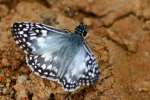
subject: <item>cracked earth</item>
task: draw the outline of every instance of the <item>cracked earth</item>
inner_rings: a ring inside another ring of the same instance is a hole
[[[0,0],[0,100],[150,100],[150,63],[150,19],[150,1],[148,0],[90,0],[23,0]],[[86,38],[90,47],[94,53],[100,66],[98,67],[101,71],[100,79],[98,81],[94,86],[86,87],[72,93],[64,92],[60,85],[55,82],[43,79],[33,74],[26,64],[25,60],[25,56],[23,52],[16,46],[14,41],[11,35],[10,28],[12,24],[17,21],[23,21],[44,23],[45,24],[54,26],[61,29],[68,29],[72,31],[80,22],[83,22],[89,26],[89,30],[88,34]]]

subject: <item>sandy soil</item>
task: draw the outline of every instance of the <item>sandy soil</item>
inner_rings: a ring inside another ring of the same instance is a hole
[[[150,100],[150,56],[150,0],[0,0],[0,100]],[[17,47],[11,35],[10,28],[13,23],[19,21],[39,22],[58,27],[59,28],[72,30],[81,22],[83,22],[89,26],[89,32],[87,38],[86,38],[99,63],[101,72],[100,78],[95,86],[87,87],[71,93],[64,92],[60,85],[55,82],[43,79],[33,74],[30,70],[26,64],[25,60],[25,56],[22,50]]]

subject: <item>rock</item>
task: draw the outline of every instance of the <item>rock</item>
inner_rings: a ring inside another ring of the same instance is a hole
[[[3,88],[2,94],[5,95],[9,94],[9,89],[7,88]]]
[[[17,83],[18,84],[20,84],[26,81],[27,79],[28,78],[24,75],[20,75],[22,76],[18,76]]]
[[[10,86],[11,80],[9,79],[7,79],[6,87],[9,88]]]
[[[3,58],[1,62],[2,66],[10,66],[11,65],[8,60],[7,58]]]
[[[0,5],[0,17],[3,17],[7,15],[9,10],[8,9],[6,6],[7,5]]]
[[[23,90],[18,93],[17,94],[16,99],[19,100],[29,100],[28,97],[28,96],[25,90]]]

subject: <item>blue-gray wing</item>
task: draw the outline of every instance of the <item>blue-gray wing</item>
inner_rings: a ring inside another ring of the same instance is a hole
[[[35,72],[35,74],[47,79],[57,81],[63,86],[66,91],[73,91],[77,89],[81,86],[88,85],[95,83],[99,76],[98,64],[96,62],[95,58],[85,42],[83,40],[82,42],[80,38],[75,38],[70,35],[69,35],[63,31],[58,30],[54,28],[42,24],[28,23],[15,23],[12,28],[12,32],[17,44],[26,52],[26,61],[31,70]]]
[[[62,42],[64,40],[59,40],[61,41],[57,40],[61,38],[63,39],[65,39],[61,37],[65,37],[67,36],[67,32],[54,28],[53,27],[42,24],[36,23],[19,22],[16,23],[15,22],[11,28],[12,34],[15,40],[17,45],[22,49],[23,49],[26,54],[30,53],[34,54],[38,52],[39,52],[43,51],[42,52],[46,51],[49,47],[50,46],[46,45],[50,43],[52,49],[56,49],[58,47],[54,46],[57,45],[53,42],[56,41]]]
[[[79,46],[75,45],[67,44],[64,42],[65,44],[58,49],[58,50],[51,52],[53,51],[48,51],[42,54],[38,55],[27,55],[26,59],[29,66],[36,74],[42,77],[47,79],[56,81],[61,84],[66,91],[73,91],[77,89],[81,86],[88,86],[95,83],[98,80],[99,76],[98,64],[96,62],[95,58],[92,54],[91,52],[87,51],[88,49],[85,45],[81,45]]]

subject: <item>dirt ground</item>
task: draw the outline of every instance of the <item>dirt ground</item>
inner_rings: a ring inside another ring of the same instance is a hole
[[[150,0],[0,0],[0,100],[150,100],[150,32]],[[96,56],[97,62],[99,62],[99,68],[101,71],[100,79],[98,81],[94,86],[86,87],[72,93],[68,93],[64,91],[60,85],[55,82],[43,79],[33,74],[29,68],[26,64],[25,60],[25,56],[22,50],[19,49],[12,37],[10,30],[10,28],[13,23],[18,21],[33,22],[37,22],[46,24],[54,26],[61,29],[68,29],[73,31],[76,26],[81,22],[83,22],[89,26],[89,30],[88,35],[86,39],[92,50]]]

